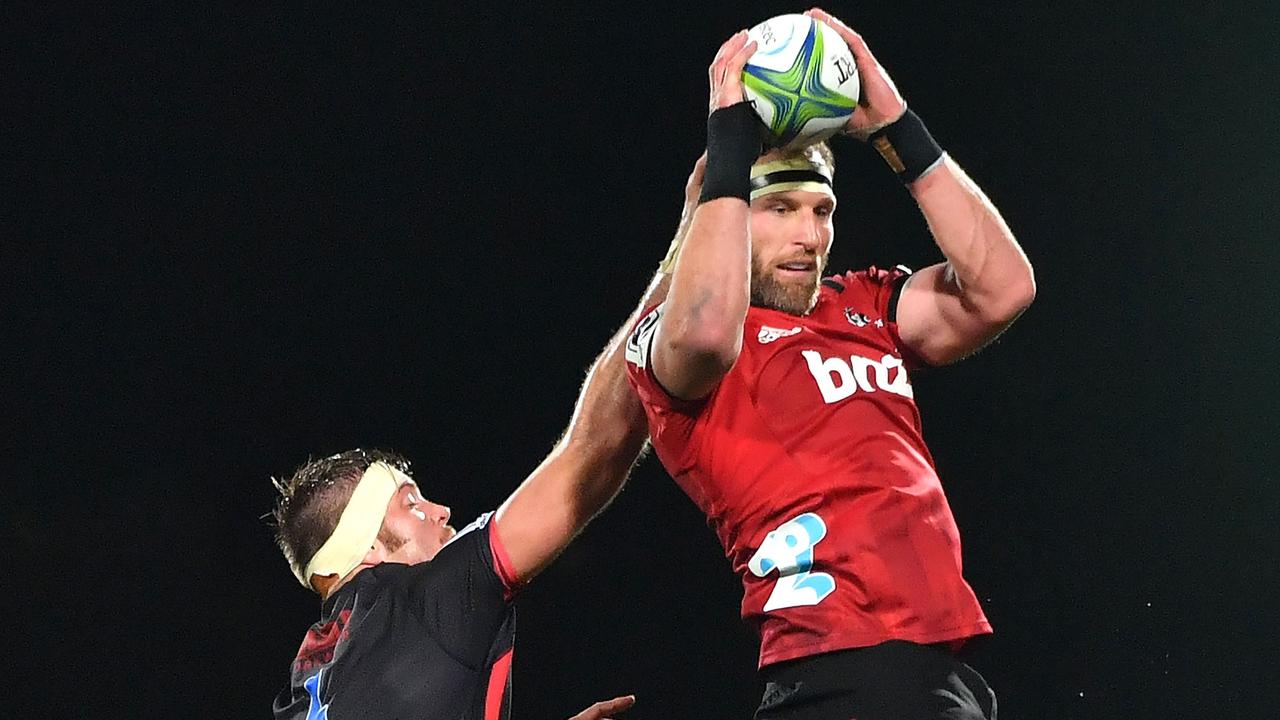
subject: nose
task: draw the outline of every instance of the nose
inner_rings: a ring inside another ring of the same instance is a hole
[[[809,213],[798,225],[794,239],[795,244],[800,247],[809,255],[817,254],[821,248],[823,220],[815,215]]]
[[[451,510],[449,507],[433,503],[431,503],[430,508],[431,511],[430,516],[432,520],[441,524],[447,523],[451,516]]]

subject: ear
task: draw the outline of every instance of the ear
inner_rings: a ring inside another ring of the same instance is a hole
[[[327,598],[332,591],[339,580],[338,576],[334,574],[323,576],[313,574],[311,577],[311,587],[323,599]]]

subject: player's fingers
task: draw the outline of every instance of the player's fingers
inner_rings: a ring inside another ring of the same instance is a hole
[[[627,710],[634,706],[635,702],[635,696],[630,695],[615,698],[610,700],[597,703],[593,706],[598,709],[603,714],[613,714],[622,712]]]
[[[724,73],[724,59],[721,55],[717,55],[717,57],[709,67],[708,74],[710,87],[713,92],[723,83]]]
[[[741,30],[723,44],[713,64],[721,67],[723,76],[723,70],[740,51],[747,42],[747,30]]]
[[[609,720],[609,715],[622,712],[632,707],[635,702],[635,698],[632,694],[605,701],[597,702],[579,714],[574,716],[571,720]]]
[[[711,88],[714,89],[718,85],[722,72],[721,67],[723,58],[727,48],[732,39],[731,38],[721,45],[708,68],[708,77]]]
[[[861,35],[850,30],[848,36],[842,36],[845,40],[855,58],[855,62],[861,71],[864,67],[869,70],[877,67],[879,63]]]
[[[827,24],[838,31],[852,31],[849,27],[840,20],[824,10],[818,7],[814,7],[803,13],[812,18],[817,19]]]
[[[838,33],[850,48],[855,57],[860,69],[865,63],[874,66],[877,62],[862,36],[842,21],[817,7],[804,13],[825,23]]]
[[[725,43],[710,69],[710,93],[709,112],[714,112],[718,109],[741,101],[741,68],[733,69],[731,63],[748,43],[746,29],[737,33]]]
[[[818,8],[813,8],[805,13],[805,14],[826,24],[834,30],[848,43],[851,39],[856,38],[861,42],[861,36],[849,26],[839,19]]]
[[[751,41],[742,46],[734,55],[726,59],[724,63],[724,75],[721,80],[721,87],[722,93],[728,89],[730,98],[738,98],[742,93],[742,80],[745,64],[755,51],[757,44]]]
[[[742,71],[750,57],[754,54],[758,46],[755,40],[748,42],[731,57],[727,60],[727,75],[730,77],[740,76]]]
[[[741,45],[745,40],[746,31],[743,30],[736,33],[725,41],[718,50],[711,64],[715,65],[721,63],[725,58],[729,57],[739,49]]]
[[[820,8],[814,7],[804,12],[803,14],[812,18],[822,21],[838,31],[840,31],[836,24],[843,25],[841,21]]]

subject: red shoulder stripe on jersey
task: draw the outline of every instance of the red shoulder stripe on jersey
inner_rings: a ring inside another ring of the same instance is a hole
[[[485,711],[485,720],[498,720],[502,717],[501,712],[504,699],[506,695],[507,682],[510,674],[514,648],[509,649],[493,664],[486,694]]]
[[[504,599],[510,601],[523,584],[517,574],[497,531],[497,524],[496,517],[490,519],[489,526],[489,536],[494,568],[504,587]]]

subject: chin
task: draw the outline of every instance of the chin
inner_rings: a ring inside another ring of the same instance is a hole
[[[819,287],[817,283],[798,285],[780,283],[770,279],[752,284],[751,305],[772,309],[799,316],[807,314],[815,304]]]

